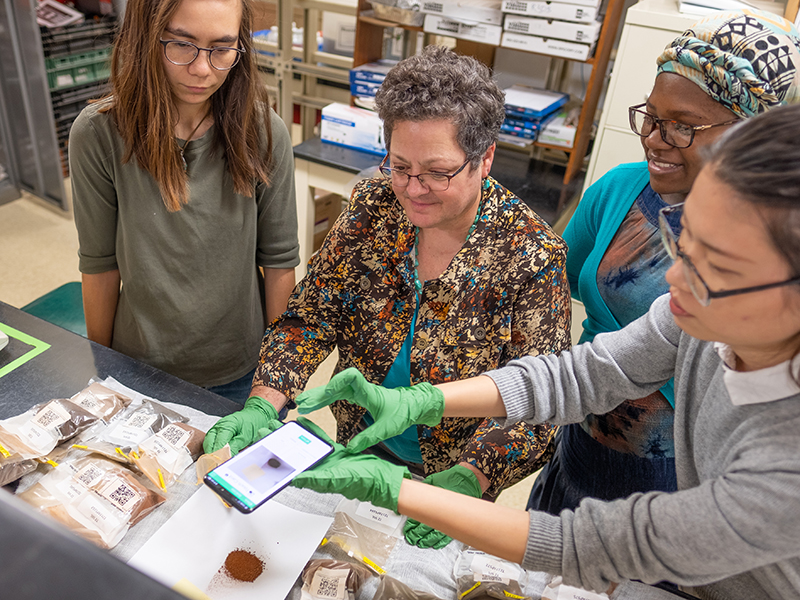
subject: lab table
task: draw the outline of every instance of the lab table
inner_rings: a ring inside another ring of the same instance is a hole
[[[68,398],[85,387],[91,378],[100,379],[112,376],[123,384],[150,397],[191,407],[211,415],[224,416],[242,408],[234,402],[75,334],[4,303],[0,301],[0,326],[9,337],[9,344],[0,351],[0,418],[7,418],[21,413],[35,404],[57,398]]]
[[[193,469],[188,469],[181,478],[182,485],[171,489],[171,500],[129,531],[118,546],[110,553],[101,551],[85,541],[68,534],[11,497],[0,496],[0,560],[5,566],[0,572],[0,589],[16,591],[15,598],[26,600],[51,600],[76,597],[80,591],[87,597],[124,599],[137,597],[176,599],[181,597],[124,564],[144,543],[196,490]],[[20,413],[36,403],[59,397],[68,397],[85,387],[91,378],[103,379],[110,375],[123,384],[147,396],[185,406],[192,423],[205,429],[218,417],[239,409],[237,404],[0,302],[0,327],[9,335],[10,343],[0,353],[0,418],[6,418]],[[386,564],[388,574],[414,589],[431,593],[444,600],[456,600],[453,566],[464,546],[457,541],[440,550],[419,549],[399,539]],[[332,516],[342,496],[334,494],[321,494],[289,487],[273,499],[302,512]],[[612,600],[674,600],[675,596],[665,591],[634,582],[625,582],[612,596]],[[313,558],[346,558],[331,544],[317,548]],[[531,572],[529,589],[541,591],[550,579],[548,574]],[[378,584],[378,577],[371,577],[357,596],[359,600],[372,599]],[[299,600],[301,583],[299,578],[287,599]]]

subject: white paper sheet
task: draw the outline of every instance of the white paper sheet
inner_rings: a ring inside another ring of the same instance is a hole
[[[226,508],[212,490],[203,486],[154,534],[130,560],[129,564],[170,587],[182,579],[187,579],[215,600],[237,600],[241,599],[280,600],[284,599],[331,524],[332,518],[300,512],[275,502],[269,501],[248,515]],[[246,550],[258,556],[264,564],[264,572],[251,583],[237,581],[219,574],[229,553],[237,549]]]

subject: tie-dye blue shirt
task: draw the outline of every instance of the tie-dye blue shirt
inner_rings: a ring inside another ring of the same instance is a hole
[[[661,241],[658,225],[658,211],[668,205],[648,184],[637,198],[618,229],[601,260],[597,272],[597,283],[600,294],[613,315],[623,327],[645,314],[655,299],[669,291],[664,275],[672,263]],[[586,432],[604,445],[616,450],[649,458],[665,458],[674,456],[673,430],[673,409],[661,393],[657,392],[644,398],[630,400],[606,415],[589,415],[582,425]]]

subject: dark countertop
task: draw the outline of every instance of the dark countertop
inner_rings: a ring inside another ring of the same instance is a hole
[[[0,301],[0,323],[21,333],[22,340],[9,332],[9,344],[0,351],[0,419],[20,414],[35,404],[57,398],[70,397],[85,387],[91,378],[103,379],[110,375],[123,384],[141,393],[162,401],[186,405],[209,414],[223,416],[242,408],[238,404],[75,334],[4,303]],[[4,368],[14,361],[33,354],[38,342],[49,344],[49,348],[3,375]],[[33,344],[24,342],[26,336],[31,336]]]

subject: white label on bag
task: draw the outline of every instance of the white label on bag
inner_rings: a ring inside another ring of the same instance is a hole
[[[49,452],[55,447],[57,440],[53,432],[36,425],[32,421],[15,426],[5,426],[10,431],[18,435],[29,448],[41,456]]]
[[[394,530],[400,523],[403,517],[388,509],[377,507],[367,502],[362,502],[356,509],[355,514],[370,521],[380,524],[390,530]]]
[[[124,512],[128,512],[133,509],[136,504],[140,499],[140,494],[132,487],[128,481],[123,478],[118,476],[113,476],[109,482],[104,485],[98,490],[99,494],[108,500],[115,507]]]
[[[349,569],[338,569],[320,568],[314,573],[310,587],[310,593],[315,598],[321,598],[333,600],[344,600],[346,597],[346,581],[349,573]]]
[[[175,448],[185,448],[191,436],[191,432],[174,424],[170,424],[157,433],[157,437],[161,438]]]
[[[105,470],[93,463],[89,463],[79,470],[73,477],[77,481],[85,486],[85,487],[90,488],[103,476]]]
[[[487,555],[476,555],[473,559],[471,566],[474,576],[475,582],[497,582],[505,585],[509,584],[510,580],[519,580],[519,569],[515,566],[509,563],[504,563]]]
[[[66,409],[57,402],[50,402],[37,413],[31,421],[44,429],[54,429],[70,419],[70,414]]]
[[[140,443],[152,434],[151,425],[157,420],[158,416],[156,415],[136,413],[129,418],[125,423],[119,423],[114,427],[109,429],[103,439],[112,443],[120,445],[134,445]]]
[[[83,517],[82,524],[98,532],[103,536],[104,540],[108,543],[108,539],[124,522],[120,514],[115,511],[105,503],[103,499],[92,493],[90,493],[76,505],[77,512]]]
[[[608,596],[604,593],[600,594],[582,589],[566,585],[562,583],[558,589],[558,593],[557,600],[608,600]]]
[[[96,417],[102,418],[103,414],[103,409],[104,403],[100,400],[91,392],[87,390],[76,403],[75,399],[72,400],[79,406],[89,412]]]

